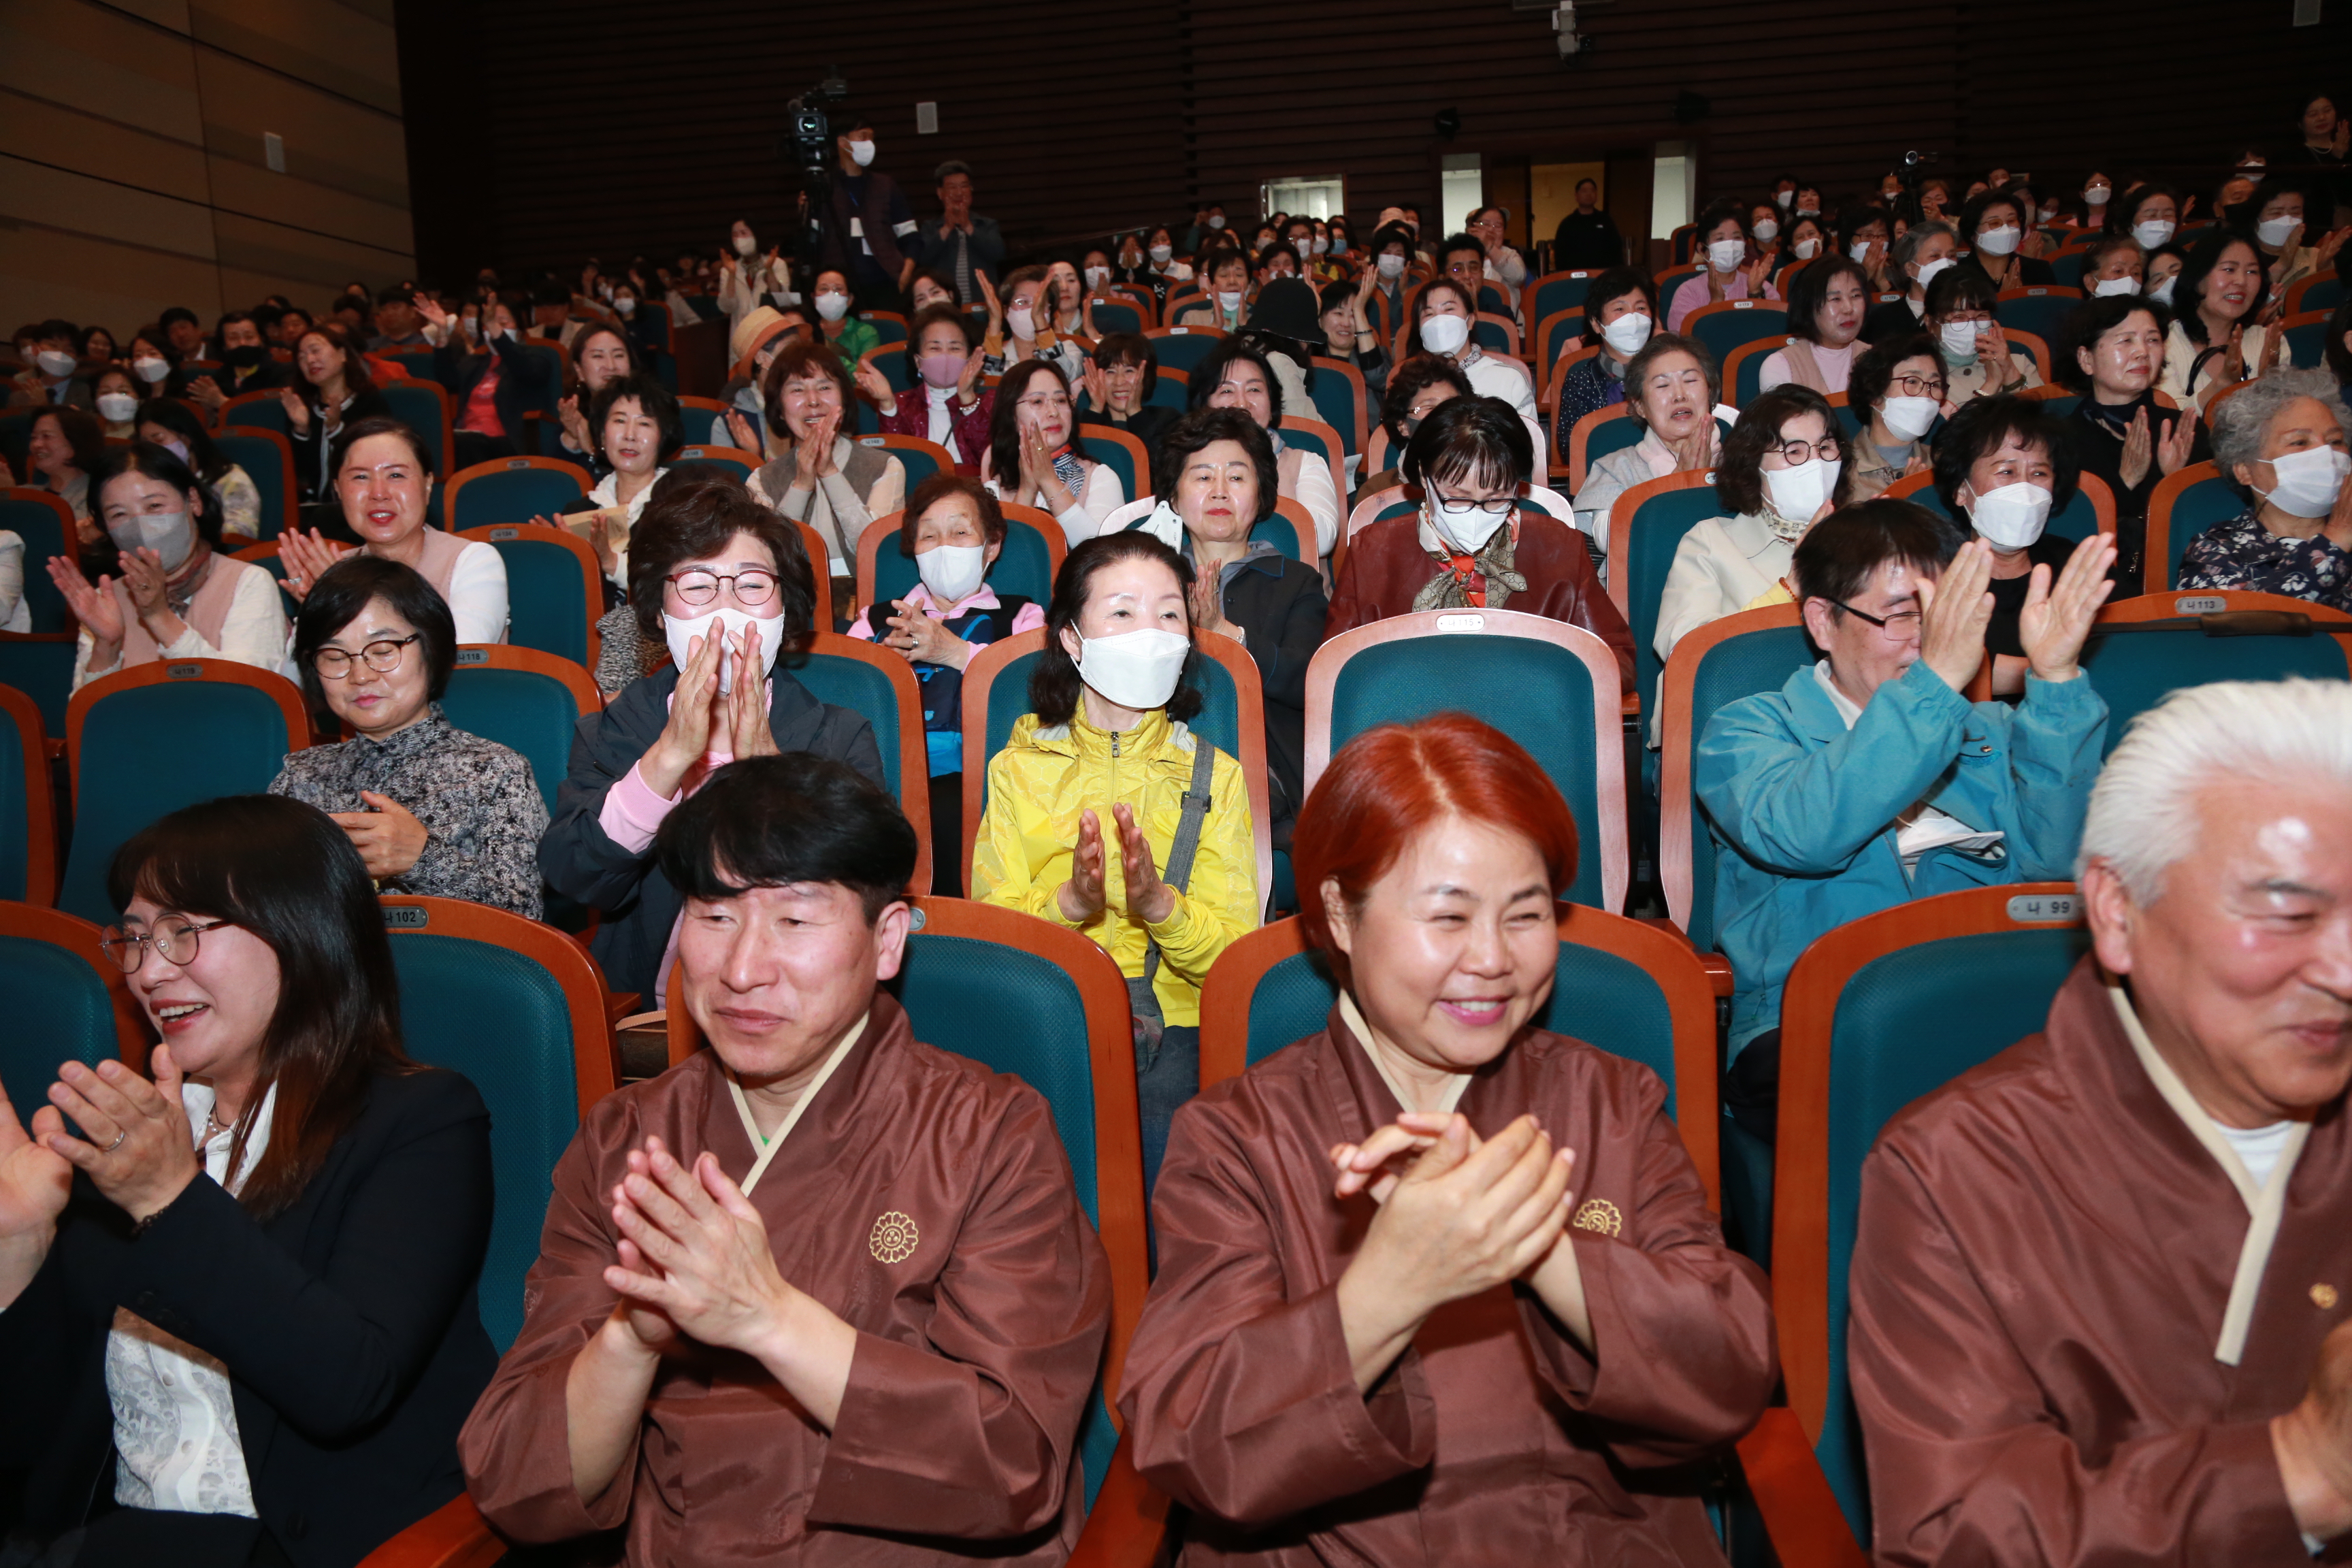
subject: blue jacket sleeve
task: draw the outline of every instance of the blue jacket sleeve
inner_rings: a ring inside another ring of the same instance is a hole
[[[2109,709],[2084,673],[2071,681],[2053,684],[2028,675],[2023,702],[2006,717],[2021,837],[2011,847],[2013,862],[2027,879],[2071,879],[2091,789],[2100,770]]]
[[[1927,794],[1956,759],[1971,706],[1923,664],[1915,664],[1902,678],[1878,689],[1853,728],[1817,751],[1806,751],[1793,731],[1785,703],[1771,698],[1732,703],[1709,721],[1699,743],[1695,773],[1699,799],[1719,830],[1747,858],[1769,870],[1791,876],[1834,874],[1883,832],[1891,821]]]

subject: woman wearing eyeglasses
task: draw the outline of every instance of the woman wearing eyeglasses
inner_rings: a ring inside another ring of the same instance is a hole
[[[416,571],[394,562],[352,555],[327,570],[307,597],[294,630],[293,658],[312,710],[328,728],[347,727],[353,740],[290,752],[269,793],[294,797],[330,814],[350,838],[382,890],[467,900],[538,919],[542,907],[536,852],[549,816],[527,760],[507,747],[451,726],[438,705],[454,668],[457,646],[453,617],[445,601]]]
[[[145,1018],[162,1036],[142,1076],[120,1062],[64,1064],[42,1107],[0,1100],[0,1468],[26,1478],[8,1562],[345,1568],[464,1490],[456,1437],[497,1364],[476,1298],[493,1214],[489,1115],[471,1083],[404,1055],[392,952],[368,870],[342,831],[312,806],[268,795],[215,799],[162,817],[113,858],[108,889],[123,920],[102,941]]]
[[[577,733],[553,819],[539,847],[539,868],[549,886],[603,914],[591,947],[613,987],[661,1002],[684,899],[656,866],[652,840],[665,816],[725,763],[739,758],[802,750],[847,764],[885,788],[880,752],[870,723],[856,712],[821,702],[776,660],[783,647],[801,644],[812,630],[815,580],[797,527],[729,479],[684,483],[674,474],[658,488],[632,536],[628,563],[630,598],[646,647],[667,649],[669,664],[629,684]]]

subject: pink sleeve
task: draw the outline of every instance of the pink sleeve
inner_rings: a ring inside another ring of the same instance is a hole
[[[625,854],[642,855],[650,846],[663,819],[679,802],[680,796],[666,798],[656,794],[641,776],[641,761],[608,791],[599,815],[599,826]]]
[[[846,635],[854,639],[871,642],[876,639],[872,620],[872,615],[876,605],[867,605],[856,615],[849,624]]]
[[[1017,636],[1029,631],[1042,628],[1045,621],[1045,613],[1042,606],[1033,601],[1024,606],[1016,616],[1009,635]]]

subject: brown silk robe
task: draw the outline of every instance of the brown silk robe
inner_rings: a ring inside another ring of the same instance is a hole
[[[1335,1008],[1327,1027],[1180,1109],[1154,1198],[1160,1268],[1127,1363],[1120,1399],[1139,1470],[1194,1510],[1184,1562],[1192,1564],[1654,1564],[1723,1562],[1700,1497],[1705,1459],[1755,1423],[1778,1378],[1772,1323],[1763,1274],[1727,1249],[1651,1070],[1573,1039],[1530,1030],[1474,1079],[1456,1108],[1489,1137],[1528,1110],[1576,1153],[1574,1238],[1598,1351],[1586,1353],[1525,1287],[1502,1287],[1439,1310],[1368,1396],[1355,1388],[1335,1292],[1375,1210],[1370,1196],[1334,1200],[1328,1146],[1360,1140],[1401,1114],[1398,1102]]]
[[[557,1167],[541,1258],[528,1277],[526,1323],[459,1438],[471,1494],[490,1523],[517,1541],[551,1542],[625,1526],[630,1564],[1061,1563],[1082,1526],[1083,1489],[1075,1484],[1076,1429],[1098,1367],[1110,1311],[1106,1256],[1081,1208],[1045,1102],[1026,1085],[916,1041],[896,1001],[878,994],[864,1036],[824,1084],[753,1189],[782,1277],[845,1319],[859,1333],[839,1419],[830,1436],[751,1357],[706,1350],[660,1368],[637,1438],[614,1485],[584,1509],[571,1481],[564,1384],[574,1354],[604,1321],[615,1299],[600,1276],[617,1250],[607,1195],[625,1173],[625,1152],[656,1133],[688,1163],[708,1148],[740,1184],[756,1159],[715,1053],[706,1050],[652,1081],[625,1088],[596,1105]]]
[[[1878,1561],[1892,1564],[2201,1564],[2294,1568],[2310,1562],[2284,1494],[2267,1425],[2303,1398],[2321,1340],[2352,1310],[2352,1137],[2341,1099],[2319,1118],[2294,1173],[2239,1366],[2214,1358],[2250,1213],[2228,1174],[2162,1097],[2133,1051],[2095,964],[2086,958],[2056,997],[2046,1027],[1890,1121],[1865,1167],[1852,1280],[1851,1372],[1867,1447]]]

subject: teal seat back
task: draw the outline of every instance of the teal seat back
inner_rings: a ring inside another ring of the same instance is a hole
[[[2089,256],[2086,251],[2053,258],[2050,263],[2055,281],[2063,287],[2084,288],[2084,280]]]
[[[1295,560],[1307,560],[1311,558],[1303,552],[1304,542],[1299,539],[1297,528],[1290,519],[1277,512],[1253,525],[1250,533],[1251,541],[1269,543],[1285,555]]]
[[[503,560],[508,578],[509,619],[508,640],[515,646],[533,648],[587,665],[587,630],[593,615],[587,605],[579,559],[567,548],[532,527],[495,525],[490,542]]]
[[[672,466],[693,463],[721,469],[742,481],[748,481],[753,468],[740,458],[722,455],[709,447],[688,446],[681,448],[672,461]]]
[[[908,341],[908,325],[906,320],[895,312],[877,312],[866,318],[866,323],[874,329],[880,345],[903,344]]]
[[[1844,1512],[1862,1540],[1871,1539],[1863,1447],[1847,1372],[1848,1280],[1857,1227],[1863,1162],[1887,1121],[1905,1107],[2042,1028],[2059,987],[2088,948],[2087,933],[2074,927],[1969,934],[1905,948],[1865,964],[1845,984],[1832,1024],[1828,1142],[1829,1337],[1828,1414],[1816,1451]]]
[[[510,459],[515,467],[468,478],[458,490],[445,526],[452,533],[472,528],[528,521],[538,516],[556,517],[565,507],[580,500],[585,493],[573,477],[560,470],[529,467],[523,458]]]
[[[8,995],[9,1028],[0,1032],[0,1082],[21,1123],[28,1124],[38,1107],[47,1104],[47,1091],[60,1065],[69,1059],[93,1067],[120,1054],[111,1003],[104,982],[83,958],[61,947],[36,938],[0,934],[0,989]]]
[[[214,436],[214,444],[224,458],[237,465],[253,481],[259,497],[259,542],[272,542],[278,538],[298,505],[295,498],[287,493],[284,449],[264,437],[226,430]]]
[[[1765,363],[1770,357],[1769,353],[1759,352],[1748,355],[1736,369],[1730,399],[1734,406],[1744,409],[1761,394],[1760,375]]]
[[[1779,689],[1794,672],[1814,660],[1801,627],[1790,626],[1757,631],[1727,640],[1707,651],[1696,672],[1690,706],[1692,744],[1703,737],[1708,720],[1723,707],[1744,697]],[[1713,912],[1718,849],[1695,791],[1689,805],[1692,871],[1691,911],[1686,932],[1699,952],[1714,952],[1720,946]]]
[[[519,342],[522,352],[541,364],[543,374],[539,400],[530,409],[551,419],[560,419],[559,405],[563,395],[567,363],[564,349],[559,343],[526,336]]]
[[[1101,433],[1103,427],[1080,424],[1076,430],[1080,449],[1086,457],[1107,465],[1120,478],[1126,496],[1131,500],[1152,492],[1150,473],[1139,474],[1132,452],[1119,442],[1105,437]]]
[[[461,648],[442,703],[448,721],[457,728],[505,746],[525,758],[551,817],[556,808],[557,789],[565,775],[579,711],[572,691],[559,679],[530,670],[487,666],[480,649]]]
[[[0,711],[0,900],[26,901],[30,873],[31,804],[26,792],[27,754],[38,752],[38,739],[19,727],[12,711]],[[37,763],[38,776],[46,783],[49,771],[47,755],[39,755]]]
[[[800,653],[779,660],[780,667],[788,669],[818,700],[858,713],[871,724],[882,762],[884,788],[896,799],[902,795],[899,740],[903,728],[921,729],[921,714],[902,714],[896,689],[882,670],[857,659],[819,653]]]
[[[1067,1157],[1079,1201],[1091,1224],[1100,1222],[1096,1130],[1096,1090],[1083,1002],[1075,982],[1059,965],[1023,950],[970,937],[922,933],[919,930],[909,938],[897,991],[918,1040],[1018,1078],[1045,1099]],[[1118,1437],[1099,1386],[1080,1422],[1079,1445],[1089,1507],[1108,1468]]]
[[[80,740],[79,790],[71,845],[58,903],[66,911],[104,926],[121,915],[107,895],[106,878],[114,852],[131,837],[170,811],[225,795],[265,793],[282,765],[289,746],[284,712],[268,694],[253,687],[187,678],[110,693],[88,710]]]
[[[2042,399],[2041,404],[2044,411],[2053,417],[2062,419],[2070,417],[2081,402],[2081,395],[2071,395]]]
[[[999,595],[1021,595],[1043,608],[1051,600],[1053,570],[1050,548],[1044,533],[1024,520],[1008,517],[1003,549],[985,579]],[[875,593],[877,603],[905,597],[920,580],[915,560],[901,554],[896,542],[886,542],[875,553]],[[916,483],[910,470],[909,489]]]
[[[1556,312],[1586,304],[1592,279],[1601,269],[1587,269],[1572,275],[1545,279],[1538,281],[1535,294],[1532,315],[1538,321]]]
[[[411,426],[422,440],[436,474],[446,476],[450,461],[443,445],[443,403],[436,387],[421,382],[414,384],[388,384],[379,387],[394,416]]]
[[[1615,451],[1637,445],[1645,432],[1645,426],[1628,414],[1616,417],[1599,421],[1589,430],[1585,450],[1588,471],[1604,457]]]
[[[1091,308],[1095,324],[1106,334],[1113,332],[1139,333],[1154,323],[1146,321],[1143,311],[1132,302],[1119,300],[1096,300]]]
[[[551,1173],[578,1129],[578,1099],[572,1015],[560,982],[544,966],[523,954],[492,943],[412,929],[425,912],[412,906],[389,910],[405,1047],[417,1061],[463,1073],[480,1092],[491,1114],[495,1204],[490,1239],[478,1290],[482,1326],[502,1353],[523,1322],[524,1277],[539,1256],[541,1230],[552,1192]]]
[[[1182,327],[1166,329],[1165,334],[1150,339],[1158,361],[1163,368],[1171,366],[1190,374],[1222,342],[1223,337],[1210,331],[1194,331]]]
[[[2324,359],[2326,337],[2326,322],[2308,322],[2284,328],[2285,343],[2282,351],[2282,358],[2291,356],[2294,366],[2307,369],[2320,367]]]
[[[1659,684],[1664,666],[1654,647],[1664,588],[1681,541],[1696,523],[1706,519],[1727,515],[1729,509],[1710,484],[1672,491],[1648,499],[1635,510],[1624,563],[1612,568],[1627,574],[1629,627],[1634,642],[1636,683],[1645,714],[1657,712]]]
[[[1203,700],[1202,710],[1187,723],[1190,729],[1234,759],[1240,756],[1239,693],[1228,670],[1213,660],[1202,656],[1194,661]],[[985,757],[992,758],[1007,745],[1015,721],[1032,711],[1028,698],[1028,679],[1039,653],[1028,653],[1013,658],[994,677],[988,694],[983,739]],[[982,809],[986,805],[984,763]],[[966,766],[973,766],[973,759],[967,757]]]
[[[867,362],[879,371],[896,392],[904,394],[915,391],[915,369],[904,342],[879,344],[867,357]]]
[[[1154,379],[1152,387],[1146,399],[1146,405],[1167,408],[1182,414],[1188,407],[1189,389],[1188,379],[1182,370],[1171,371],[1171,367],[1162,364]]]
[[[1671,1008],[1664,990],[1643,966],[1614,954],[1565,942],[1559,945],[1552,993],[1530,1020],[1535,1027],[1575,1037],[1651,1068],[1666,1085],[1666,1113],[1675,1114],[1675,1073]],[[1250,997],[1246,1058],[1253,1066],[1292,1043],[1322,1030],[1339,991],[1319,953],[1308,952],[1284,960],[1265,972]]]
[[[1423,637],[1365,647],[1340,665],[1332,693],[1329,745],[1334,756],[1352,738],[1382,722],[1412,722],[1444,710],[1467,711],[1501,730],[1528,750],[1563,794],[1578,823],[1580,841],[1592,851],[1579,856],[1575,882],[1561,895],[1573,902],[1598,907],[1602,894],[1600,816],[1596,777],[1594,691],[1585,666],[1573,653],[1554,644],[1506,635],[1470,633]]]
[[[1346,457],[1357,455],[1356,434],[1360,415],[1368,416],[1370,411],[1360,406],[1356,381],[1330,370],[1318,366],[1308,391],[1314,405],[1314,416],[1339,432]]]
[[[2079,661],[2110,710],[2103,755],[2113,753],[2130,720],[2180,687],[2230,680],[2272,681],[2295,677],[2342,681],[2347,679],[2347,640],[2327,635],[2208,637],[2193,626],[2159,632],[2102,635],[2095,629],[2082,651]],[[2201,596],[2192,593],[2177,595],[2192,615]]]
[[[1543,374],[1549,375],[1560,356],[1571,347],[1580,345],[1587,328],[1587,317],[1578,314],[1551,321],[1543,327],[1544,334],[1538,359]]]
[[[386,350],[374,353],[370,357],[389,362],[400,367],[403,374],[409,379],[430,380],[434,378],[434,352],[430,350]]]
[[[222,419],[223,427],[243,426],[268,429],[290,437],[290,430],[282,404],[274,398],[264,398],[224,410]]]
[[[1473,336],[1482,348],[1496,353],[1507,355],[1513,352],[1512,338],[1509,331],[1500,323],[1486,320],[1482,318],[1473,322]]]
[[[2300,299],[2298,313],[2320,310],[2331,311],[2343,302],[2345,297],[2343,278],[2340,268],[2336,273],[2312,282]]]
[[[2165,581],[2167,588],[2179,587],[2182,560],[2188,545],[2196,536],[2217,524],[2233,519],[2245,510],[2247,503],[2233,483],[2220,476],[2194,482],[2174,498],[2169,516]]]
[[[0,635],[0,683],[25,692],[40,710],[47,733],[61,738],[66,731],[72,671],[78,649],[72,639],[44,640]]]
[[[2065,329],[2068,318],[2086,302],[2084,299],[2054,294],[2029,294],[2021,298],[1997,300],[1994,313],[1998,321],[2004,327],[2039,335],[2055,354],[2066,337]]]
[[[1735,349],[1749,342],[1782,339],[1788,335],[1787,312],[1771,303],[1759,303],[1748,308],[1685,319],[1685,332],[1706,346],[1719,366]]]
[[[952,472],[952,468],[945,468],[929,452],[908,448],[886,448],[884,437],[867,436],[859,437],[860,445],[868,447],[886,458],[894,458],[901,464],[904,474],[904,492],[909,496],[925,480],[940,472]]]
[[[4,458],[19,476],[29,472],[27,451],[32,423],[39,410],[37,406],[0,412],[0,458]]]
[[[682,444],[695,446],[732,446],[732,435],[727,426],[724,412],[691,405],[682,405],[680,410],[682,436]]]
[[[1337,464],[1344,477],[1347,454],[1343,443],[1336,443],[1317,432],[1294,429],[1283,429],[1281,433],[1286,447],[1299,448]],[[1335,435],[1339,427],[1333,426]]]
[[[22,591],[29,619],[28,630],[35,633],[57,633],[76,629],[64,598],[50,577],[46,563],[53,557],[68,553],[65,527],[50,505],[30,500],[0,500],[0,529],[16,533],[24,542]]]

